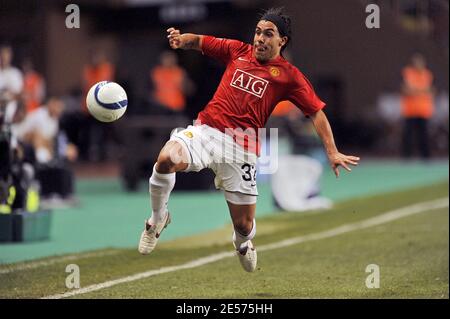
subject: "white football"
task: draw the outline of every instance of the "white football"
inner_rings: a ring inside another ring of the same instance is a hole
[[[87,108],[93,117],[102,122],[112,122],[118,120],[125,113],[128,104],[127,95],[124,89],[118,83],[107,81],[101,81],[91,87],[87,95],[86,100]]]

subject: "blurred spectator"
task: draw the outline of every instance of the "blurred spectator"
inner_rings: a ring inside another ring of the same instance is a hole
[[[89,63],[85,65],[83,69],[82,78],[83,96],[85,97],[92,86],[98,82],[103,81],[114,81],[115,69],[114,65],[109,61],[103,51],[97,50],[99,51],[95,51],[91,54]],[[87,108],[85,103],[85,99],[83,99],[84,111],[88,113]]]
[[[268,123],[268,127],[276,127],[278,130],[280,138],[285,138],[289,145],[294,143],[299,136],[292,129],[293,126],[296,126],[297,122],[301,122],[301,111],[291,102],[286,100],[278,103],[271,114]],[[292,150],[289,150],[288,153],[292,153]]]
[[[22,69],[24,73],[24,81],[23,96],[26,112],[29,113],[37,109],[42,104],[45,97],[45,82],[43,78],[35,69],[31,59],[27,57],[24,61],[22,65]]]
[[[419,144],[420,156],[425,159],[429,158],[430,154],[428,136],[428,123],[433,113],[434,109],[433,92],[434,90],[432,86],[433,78],[431,71],[427,69],[425,58],[420,53],[416,53],[412,56],[410,64],[403,69],[402,74],[403,78],[402,91],[402,115],[404,119],[404,127],[402,141],[402,155],[407,158],[412,156],[414,143],[416,140]]]
[[[277,105],[271,115],[277,117],[287,117],[292,120],[297,119],[301,116],[301,112],[292,102],[288,101],[282,101],[277,104]]]
[[[7,45],[0,45],[0,213],[10,213],[17,203],[22,202],[18,198],[21,193],[16,187],[19,173],[14,175],[22,169],[13,170],[15,162],[18,146],[17,140],[10,132],[10,124],[17,120],[19,108],[21,93],[23,86],[23,78],[20,70],[12,66],[13,51],[11,47]]]
[[[34,150],[36,162],[35,164],[36,172],[36,178],[39,182],[41,199],[40,206],[45,209],[72,206],[76,204],[76,200],[74,196],[74,176],[67,162],[76,160],[78,154],[77,149],[74,145],[69,143],[64,132],[60,131],[59,126],[59,121],[64,109],[64,104],[61,98],[57,97],[50,97],[46,104],[27,114],[23,121],[13,126],[13,132],[24,146],[31,145]]]
[[[156,105],[153,107],[158,108],[159,113],[167,114],[176,113],[184,111],[186,104],[186,95],[190,95],[194,89],[194,85],[187,75],[184,69],[178,65],[177,55],[171,51],[163,51],[160,56],[160,64],[151,69],[150,76],[153,87],[152,98]]]
[[[18,123],[13,126],[13,131],[18,140],[33,146],[38,163],[47,163],[60,156],[71,161],[75,160],[77,156],[77,150],[74,145],[67,143],[63,146],[57,144],[59,132],[59,120],[64,109],[64,105],[61,99],[56,97],[51,97],[46,104],[27,114],[25,118],[22,122]]]
[[[105,138],[106,134],[104,126],[93,118],[88,112],[85,99],[90,88],[95,84],[101,81],[114,81],[115,77],[115,67],[108,59],[104,52],[100,50],[96,50],[91,54],[89,63],[84,66],[82,74],[82,86],[83,90],[82,101],[82,115],[79,119],[79,123],[77,127],[80,133],[78,146],[80,150],[80,157],[86,160],[104,160],[106,156],[106,147]]]
[[[18,107],[18,101],[21,95],[23,87],[23,77],[20,70],[12,65],[13,51],[9,45],[2,45],[0,48],[0,103],[6,104],[4,118],[5,122],[10,123],[12,122]]]

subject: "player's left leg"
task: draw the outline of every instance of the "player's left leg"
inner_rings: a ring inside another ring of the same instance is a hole
[[[229,209],[234,228],[233,239],[233,244],[236,250],[236,253],[244,270],[252,272],[256,269],[257,261],[257,255],[255,247],[253,245],[252,240],[256,233],[255,210],[256,212],[256,196],[248,195],[240,193],[233,193],[225,191],[225,196]]]

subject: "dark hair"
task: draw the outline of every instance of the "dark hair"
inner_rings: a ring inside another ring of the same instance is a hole
[[[291,27],[291,19],[288,15],[284,14],[284,7],[272,8],[274,7],[268,9],[261,13],[259,21],[264,20],[270,21],[276,25],[278,29],[279,33],[281,37],[287,37],[287,41],[285,45],[281,49],[281,54],[285,50],[291,39],[292,30]]]
[[[13,49],[11,44],[7,42],[4,42],[0,43],[0,49],[8,49],[12,51]]]

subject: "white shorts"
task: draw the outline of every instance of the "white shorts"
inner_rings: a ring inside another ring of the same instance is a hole
[[[241,146],[235,143],[232,137],[206,125],[202,125],[194,126],[190,125],[185,129],[172,133],[170,140],[179,142],[189,154],[189,161],[188,166],[185,172],[193,171],[197,172],[203,169],[208,168],[212,169],[215,174],[215,185],[217,189],[221,189],[227,192],[244,194],[254,196],[258,196],[256,181],[256,166],[257,156],[244,150]]]

